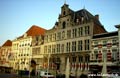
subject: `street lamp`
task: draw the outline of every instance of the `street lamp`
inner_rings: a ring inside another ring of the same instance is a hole
[[[48,76],[49,70],[49,64],[50,56],[50,52],[48,55],[48,65],[47,70],[47,74]],[[48,78],[49,77],[47,77],[47,78]]]
[[[18,71],[17,69],[19,75],[19,59],[17,63],[18,67]]]

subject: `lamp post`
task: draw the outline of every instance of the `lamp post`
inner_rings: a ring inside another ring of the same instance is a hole
[[[49,70],[49,66],[50,56],[50,52],[48,55],[48,63],[47,72],[47,76],[48,74]],[[47,78],[48,78],[49,77],[47,77]]]
[[[19,59],[17,63],[18,67],[18,70],[17,71],[19,75]]]

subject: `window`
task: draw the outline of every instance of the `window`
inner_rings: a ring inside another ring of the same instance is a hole
[[[81,40],[79,41],[78,42],[78,51],[82,51],[82,43],[83,45],[82,40]]]
[[[85,62],[89,62],[89,55],[86,55],[85,58]]]
[[[77,29],[74,29],[72,30],[73,38],[77,37]]]
[[[66,15],[66,12],[64,10],[63,15]]]
[[[62,34],[62,39],[65,39],[65,31],[63,31]]]
[[[51,45],[49,45],[48,48],[48,53],[51,53]]]
[[[116,45],[117,41],[117,39],[112,39],[112,44],[115,45]]]
[[[47,46],[45,46],[44,49],[44,53],[47,53]]]
[[[48,35],[45,36],[45,41],[48,42]]]
[[[107,40],[103,40],[103,46],[107,45]]]
[[[37,50],[37,54],[40,54],[40,47],[36,48]]]
[[[36,36],[36,41],[39,41],[39,36]]]
[[[67,30],[67,37],[68,39],[71,38],[71,30]]]
[[[85,40],[85,50],[89,50],[90,49],[89,45],[90,45],[89,41],[90,42],[89,40]]]
[[[52,45],[52,53],[55,53],[56,47],[55,45]]]
[[[62,44],[61,47],[61,52],[64,53],[64,44]]]
[[[85,26],[85,35],[89,35],[90,33],[89,26]]]
[[[72,51],[76,51],[76,41],[73,41],[72,44]]]
[[[83,56],[79,56],[78,59],[79,57],[79,62],[83,62]]]
[[[83,35],[83,28],[81,27],[79,28],[78,29],[78,35],[81,36]]]
[[[50,41],[52,41],[52,34],[50,34],[49,37]]]
[[[52,41],[56,40],[55,39],[55,34],[52,34]]]
[[[94,45],[98,45],[98,41],[94,41]]]
[[[114,61],[118,59],[118,58],[117,55],[118,57],[117,53],[118,53],[117,49],[112,49],[112,60]]]
[[[57,44],[57,51],[59,54],[60,50],[60,44]]]
[[[52,45],[52,53],[55,53],[54,49],[54,45]]]
[[[29,56],[29,54],[26,55]]]
[[[62,28],[65,29],[66,28],[66,24],[65,20],[62,24]]]
[[[57,35],[57,39],[60,40],[61,40],[61,32],[58,32]]]
[[[97,47],[98,45],[98,41],[94,41],[94,45],[92,46]]]
[[[56,33],[54,34],[55,36],[55,41],[56,39]]]
[[[72,62],[76,63],[74,62],[76,62],[76,57],[72,57]]]
[[[70,52],[70,42],[67,42],[66,47],[66,51],[69,52]]]

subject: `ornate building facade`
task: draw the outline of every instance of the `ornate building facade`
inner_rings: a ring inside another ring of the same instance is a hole
[[[69,5],[65,4],[61,7],[61,13],[58,18],[58,22],[56,22],[54,27],[51,29],[46,31],[44,39],[44,59],[51,59],[50,60],[49,68],[51,71],[55,71],[58,70],[62,72],[63,73],[65,73],[66,69],[67,58],[71,59],[70,60],[70,72],[77,76],[81,74],[81,72],[88,73],[89,69],[90,59],[90,54],[92,50],[91,44],[92,38],[93,35],[98,34],[105,33],[106,31],[102,25],[99,20],[99,15],[93,15],[85,9],[77,10],[79,11],[74,11],[69,8]],[[45,60],[44,63],[45,65],[47,61]],[[50,54],[50,58],[49,56]]]

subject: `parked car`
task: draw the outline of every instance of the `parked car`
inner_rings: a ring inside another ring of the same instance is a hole
[[[40,76],[42,78],[55,78],[55,76],[50,73],[46,71],[40,71],[38,72],[38,76]]]

